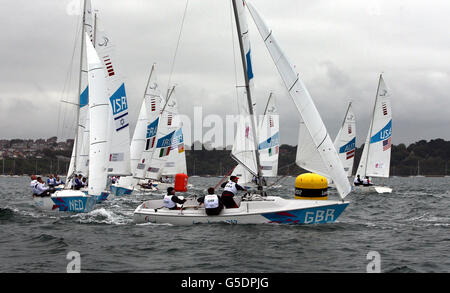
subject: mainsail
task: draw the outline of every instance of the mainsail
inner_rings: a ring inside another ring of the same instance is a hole
[[[120,77],[118,67],[115,61],[115,57],[114,46],[109,35],[100,27],[100,21],[97,16],[96,23],[96,35],[95,39],[97,51],[101,61],[106,69],[106,91],[110,105],[111,112],[109,119],[104,121],[109,121],[110,136],[109,138],[110,144],[108,160],[108,175],[117,175],[122,176],[131,175],[130,160],[130,144],[129,125],[128,104],[125,89],[125,85]]]
[[[381,177],[389,177],[389,173],[391,153],[392,122],[391,99],[390,95],[382,77],[380,74],[378,87],[371,122],[361,158],[356,174],[363,178],[366,176]]]
[[[351,191],[351,187],[349,183],[338,155],[334,146],[317,109],[310,95],[299,76],[296,72],[293,65],[289,61],[284,53],[281,49],[272,32],[267,26],[259,14],[251,4],[247,1],[247,6],[250,12],[263,40],[266,45],[271,56],[289,93],[290,94],[307,129],[311,137],[315,147],[326,167],[327,173],[333,180],[342,199]]]
[[[355,115],[352,109],[351,101],[348,106],[346,114],[344,120],[340,129],[335,139],[334,144],[337,151],[342,162],[344,167],[344,171],[346,172],[348,177],[352,175],[352,172],[355,154],[356,148],[356,120]]]
[[[88,191],[89,195],[99,195],[105,191],[107,182],[107,157],[109,153],[109,145],[108,141],[109,133],[109,126],[107,122],[110,115],[110,104],[106,95],[107,86],[105,76],[106,71],[104,66],[92,44],[89,38],[86,38],[87,57],[88,63],[89,99],[90,128],[89,169],[90,174]]]

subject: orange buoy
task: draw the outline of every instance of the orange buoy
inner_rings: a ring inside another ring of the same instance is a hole
[[[188,181],[188,177],[187,175],[183,173],[180,173],[175,175],[175,180],[174,187],[176,192],[186,192],[187,190]]]

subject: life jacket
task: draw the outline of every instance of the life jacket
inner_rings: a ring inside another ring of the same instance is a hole
[[[219,207],[219,199],[217,195],[215,194],[209,194],[205,196],[204,201],[205,209],[213,209]]]
[[[225,185],[224,190],[225,191],[227,191],[233,193],[235,195],[236,195],[238,191],[236,187],[236,183],[232,181],[230,181]]]
[[[355,183],[361,183],[360,179],[357,177],[355,177],[354,182]]]
[[[165,207],[170,209],[175,207],[176,205],[176,203],[172,201],[172,195],[165,195],[163,201],[164,207]]]
[[[32,190],[33,194],[38,194],[38,193],[36,189],[37,183],[38,183],[37,180],[33,180],[30,182],[30,186]]]
[[[35,186],[35,193],[38,195],[40,195],[47,190],[49,189],[47,188],[46,188],[44,183],[37,182]]]

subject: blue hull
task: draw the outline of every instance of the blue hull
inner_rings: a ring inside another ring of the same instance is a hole
[[[106,192],[103,192],[99,195],[94,196],[96,197],[96,201],[97,203],[101,203],[101,202],[106,200],[110,193]]]
[[[72,197],[60,197],[52,198],[54,205],[53,209],[57,209],[60,211],[69,212],[86,213],[91,211],[96,203],[96,199],[93,197],[89,197],[76,196]]]
[[[116,196],[120,196],[129,195],[133,192],[133,190],[122,187],[111,185],[110,188],[111,193]]]
[[[266,218],[272,223],[293,224],[313,224],[330,223],[335,222],[348,205],[348,202],[343,204],[338,204],[327,206],[311,208],[288,211],[284,212],[271,213],[261,214]]]

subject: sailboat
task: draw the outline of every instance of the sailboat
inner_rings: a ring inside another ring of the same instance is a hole
[[[139,181],[144,178],[146,167],[151,159],[154,150],[156,145],[155,143],[158,126],[160,119],[160,106],[162,102],[162,97],[159,91],[155,71],[155,64],[153,64],[151,70],[147,83],[138,118],[137,122],[131,143],[130,150],[130,163],[132,170],[132,175],[128,176],[120,177],[119,181],[110,186],[111,193],[117,196],[131,194],[135,189],[139,189]]]
[[[257,11],[248,1],[233,0],[233,7],[238,35],[243,69],[244,73],[247,104],[250,119],[245,120],[247,137],[253,137],[254,149],[253,153],[254,159],[246,161],[245,168],[257,177],[259,193],[248,194],[241,199],[238,208],[224,209],[218,216],[207,216],[204,209],[198,205],[195,199],[191,198],[186,201],[180,210],[171,210],[164,208],[162,200],[152,200],[146,201],[137,207],[134,212],[134,222],[151,222],[170,223],[178,225],[188,225],[198,223],[212,223],[221,222],[236,224],[282,223],[297,224],[322,223],[334,222],[348,205],[344,198],[351,190],[340,160],[318,112],[305,86],[278,44],[272,32],[267,26]],[[251,57],[245,6],[247,7],[292,99],[312,136],[317,147],[316,149],[327,166],[327,172],[335,181],[341,200],[304,200],[286,199],[276,196],[269,196],[264,191],[261,182],[262,175],[256,135],[256,123],[253,117],[253,105],[249,80],[254,76],[251,67]],[[239,163],[243,164],[242,159]]]
[[[424,177],[426,177],[420,174],[420,162],[418,159],[417,166],[417,175],[414,177],[421,177],[419,178]]]
[[[43,199],[42,205],[53,210],[79,212],[87,212],[91,210],[96,202],[105,201],[109,194],[106,190],[108,177],[114,175],[128,175],[130,171],[129,162],[129,137],[128,106],[124,85],[117,73],[117,69],[114,59],[114,48],[110,38],[104,31],[93,27],[92,11],[90,1],[84,1],[82,39],[86,47],[88,74],[88,87],[80,95],[80,107],[77,113],[77,121],[85,121],[84,127],[78,124],[73,154],[73,168],[68,171],[89,174],[89,184],[87,190],[71,190],[69,185],[66,189],[57,191],[49,198]],[[82,159],[87,163],[78,167],[79,162],[78,158],[82,158],[78,153],[80,144],[83,155],[88,150],[87,158]],[[81,77],[84,49],[81,46],[79,92],[81,88]],[[80,119],[80,113],[86,103],[90,106],[86,109],[86,117]],[[76,174],[68,174],[69,179]],[[95,25],[98,21],[95,16]],[[82,167],[85,173],[80,172]],[[52,207],[50,200],[54,202]]]
[[[149,169],[146,173],[146,179],[152,180],[152,184],[160,191],[165,191],[167,187],[174,186],[174,175],[181,173],[187,174],[187,171],[185,149],[183,131],[183,126],[178,115],[178,103],[175,94],[175,87],[172,87],[166,99],[165,104],[161,111],[161,118],[162,122],[157,134],[155,150],[154,150]]]
[[[388,178],[389,174],[391,154],[392,124],[391,98],[382,76],[382,74],[380,74],[379,80],[373,111],[371,122],[360,161],[357,169],[356,176],[360,176],[361,180],[366,177],[381,177]],[[355,187],[355,191],[361,191],[383,193],[392,193],[392,188],[381,186],[367,186],[359,185]]]
[[[280,141],[279,130],[279,117],[274,94],[270,93],[262,118],[258,127],[257,135],[258,141],[258,150],[261,160],[261,167],[263,185],[267,187],[266,178],[272,177],[276,177],[278,173],[278,162]],[[232,155],[235,156],[239,151],[248,153],[251,159],[254,145],[248,139],[249,133],[245,133],[245,123],[240,122],[238,128],[238,132],[235,138]],[[249,189],[256,189],[257,185],[255,182],[256,177],[241,164],[238,164],[233,171],[231,175],[239,177],[239,183]],[[241,115],[240,119],[245,121],[245,115],[249,115],[246,111],[246,105],[239,106],[242,117]]]

